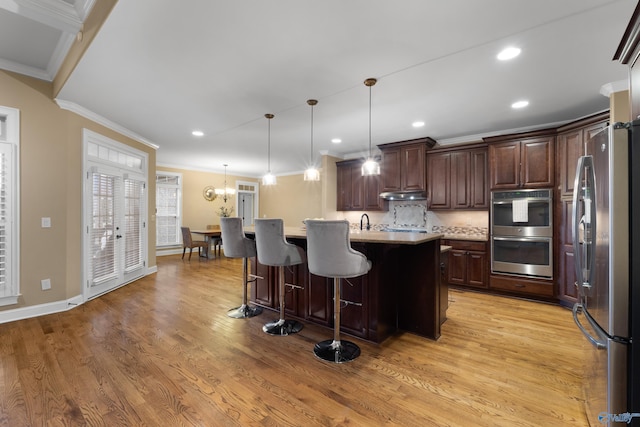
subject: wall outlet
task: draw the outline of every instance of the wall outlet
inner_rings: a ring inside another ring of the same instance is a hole
[[[41,279],[41,284],[42,290],[47,290],[51,289],[51,280],[49,279],[43,279],[42,281]]]

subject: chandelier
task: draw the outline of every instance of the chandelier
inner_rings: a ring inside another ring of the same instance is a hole
[[[215,189],[215,193],[217,196],[221,196],[224,203],[235,194],[235,190],[231,188],[227,187],[227,174],[226,172],[228,164],[224,164],[225,171],[224,174],[225,175],[224,180],[224,188],[220,189]]]

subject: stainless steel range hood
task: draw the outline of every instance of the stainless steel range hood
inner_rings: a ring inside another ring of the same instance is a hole
[[[421,200],[427,200],[427,191],[404,191],[402,192],[384,192],[380,194],[380,197],[386,200],[402,201]]]

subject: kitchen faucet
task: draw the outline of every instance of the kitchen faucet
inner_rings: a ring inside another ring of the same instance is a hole
[[[370,230],[370,225],[369,218],[368,214],[364,213],[361,217],[360,224],[360,230],[363,230],[363,220],[366,216],[367,223],[366,224],[366,230]]]

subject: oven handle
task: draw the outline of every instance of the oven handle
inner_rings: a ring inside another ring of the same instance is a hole
[[[506,237],[492,236],[493,240],[506,241],[511,241],[532,242],[549,242],[553,239],[549,237]]]

